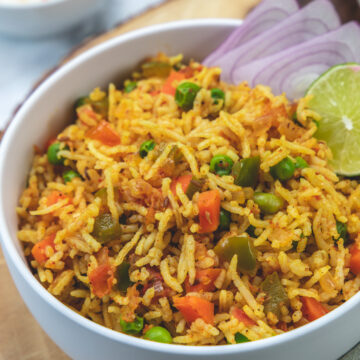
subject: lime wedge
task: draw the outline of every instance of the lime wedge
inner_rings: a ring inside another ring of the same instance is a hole
[[[330,148],[333,154],[333,159],[329,162],[335,172],[341,175],[352,176],[360,174],[360,64],[352,63],[347,63],[332,67],[318,78],[308,89],[307,93],[314,96],[309,102],[309,107],[323,117],[319,123],[315,137],[320,140],[324,140]]]

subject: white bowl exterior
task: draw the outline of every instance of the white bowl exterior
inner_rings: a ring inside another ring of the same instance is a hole
[[[298,360],[315,358],[319,360],[336,359],[359,341],[360,325],[357,314],[360,310],[360,294],[356,295],[343,305],[326,316],[308,325],[277,337],[241,345],[205,347],[179,346],[155,343],[131,337],[102,327],[84,318],[67,308],[45,290],[32,275],[23,257],[21,247],[16,237],[17,227],[17,218],[14,210],[24,185],[33,154],[33,144],[40,145],[66,125],[74,99],[99,85],[104,86],[115,79],[126,76],[142,59],[161,50],[171,55],[182,53],[188,58],[194,58],[200,60],[213,50],[239,22],[232,20],[208,20],[185,21],[157,26],[136,31],[122,36],[97,47],[80,56],[59,70],[40,86],[19,111],[6,133],[0,148],[0,225],[3,249],[11,274],[18,289],[28,307],[40,324],[53,340],[70,356],[75,359],[144,359],[155,360],[181,359],[186,356],[199,359],[211,358],[256,360],[263,358],[269,360],[287,359]]]
[[[48,36],[64,31],[74,26],[94,14],[101,6],[105,6],[106,0],[54,0],[46,3],[23,5],[10,5],[0,4],[0,33],[13,36],[29,38]]]

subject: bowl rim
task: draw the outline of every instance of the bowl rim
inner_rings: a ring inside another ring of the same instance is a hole
[[[281,345],[289,341],[312,333],[324,327],[355,307],[360,301],[360,292],[355,295],[333,311],[317,320],[293,330],[273,337],[241,344],[235,344],[231,346],[223,345],[198,346],[174,344],[166,344],[154,342],[124,334],[102,326],[78,314],[66,306],[47,291],[33,275],[28,266],[23,260],[15,246],[16,239],[12,240],[6,221],[6,206],[3,195],[5,191],[3,177],[6,172],[4,167],[8,153],[8,149],[15,135],[19,131],[29,109],[46,93],[47,89],[57,82],[64,74],[71,72],[72,68],[105,51],[111,49],[129,41],[133,41],[145,35],[155,35],[160,32],[188,27],[227,26],[239,26],[243,21],[236,19],[214,18],[175,21],[149,26],[126,33],[111,39],[88,50],[71,60],[53,73],[44,82],[39,85],[24,103],[14,117],[3,137],[0,148],[0,225],[1,233],[0,242],[3,248],[6,260],[10,259],[13,265],[21,276],[43,301],[48,304],[59,313],[80,326],[100,336],[106,337],[107,339],[146,350],[178,355],[206,355],[210,351],[215,355],[243,354]],[[67,1],[69,0],[54,0],[56,2]]]

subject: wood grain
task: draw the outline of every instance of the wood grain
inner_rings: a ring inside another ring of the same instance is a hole
[[[15,287],[6,266],[4,258],[0,249],[0,307],[1,311],[0,320],[0,360],[64,360],[69,359],[47,336],[27,309]],[[148,11],[143,14],[117,26],[116,28],[81,45],[61,62],[64,63],[88,49],[111,38],[126,32],[150,25],[183,19],[200,18],[216,18],[220,17],[243,18],[251,8],[257,4],[259,0],[170,0],[165,3]]]

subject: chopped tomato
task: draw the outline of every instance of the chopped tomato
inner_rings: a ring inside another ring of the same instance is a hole
[[[181,72],[177,72],[173,70],[172,70],[169,75],[162,87],[161,92],[167,94],[174,96],[176,92],[176,87],[174,87],[174,82],[178,83],[186,78],[186,76],[185,74]]]
[[[206,233],[215,231],[218,228],[220,220],[220,195],[218,190],[209,190],[211,191],[204,192],[199,195],[198,201],[199,215],[200,229],[199,233]]]
[[[47,200],[47,206],[49,206],[53,205],[59,201],[66,199],[68,199],[68,203],[71,202],[70,198],[62,192],[55,190],[48,195]]]
[[[111,127],[110,123],[104,120],[102,120],[97,126],[89,130],[86,134],[87,137],[97,140],[108,146],[114,146],[120,144],[120,138],[116,131]]]
[[[89,275],[90,285],[91,283],[93,293],[100,298],[110,293],[112,286],[114,277],[114,273],[110,265],[106,264],[99,266],[92,271]]]
[[[159,90],[154,90],[148,93],[152,96],[155,96],[159,94],[161,91]]]
[[[51,144],[52,145],[55,141],[56,143],[56,138],[52,138],[48,139],[48,140],[45,145],[45,151],[47,151]]]
[[[251,326],[256,325],[256,322],[249,317],[243,310],[238,308],[234,308],[232,311],[232,315],[236,318],[241,322],[242,322],[247,326]]]
[[[180,73],[184,74],[185,78],[189,78],[193,76],[194,74],[194,69],[189,66],[188,66],[184,68],[179,70],[179,74]],[[200,68],[199,70],[201,70]]]
[[[350,271],[356,275],[360,274],[360,250],[357,245],[358,244],[354,244],[350,249],[350,255],[351,253],[350,262]]]
[[[195,280],[196,284],[191,286],[188,282],[188,280],[185,284],[185,288],[187,292],[193,292],[210,291],[214,291],[216,287],[215,287],[214,283],[217,278],[220,274],[221,273],[221,269],[215,268],[212,268],[208,269],[196,270]]]
[[[192,177],[191,173],[187,175],[184,175],[177,178],[172,181],[170,188],[173,194],[176,196],[176,187],[178,183],[180,183],[182,188],[183,192],[186,193],[188,187],[191,181]]]
[[[98,254],[97,258],[98,262],[98,266],[90,272],[89,276],[89,280],[92,288],[93,293],[98,297],[101,298],[106,295],[109,294],[112,288],[114,277],[114,269],[110,264],[108,258],[108,250],[105,246]]]
[[[313,321],[321,317],[327,313],[328,312],[327,310],[320,302],[313,298],[309,297],[303,297],[300,297],[303,307],[302,305],[302,312],[305,318],[309,321]]]
[[[278,329],[283,330],[281,331],[287,332],[288,330],[287,323],[283,321],[280,321],[277,325]]]
[[[173,297],[174,302],[174,306],[181,312],[186,321],[190,323],[194,321],[198,318],[202,318],[206,323],[213,324],[214,322],[214,304],[204,299],[198,297],[192,296],[187,296],[183,297]]]
[[[34,258],[39,264],[43,265],[48,259],[47,255],[46,254],[46,248],[49,246],[55,249],[54,238],[55,240],[56,233],[53,233],[42,240],[33,246],[31,252]]]

